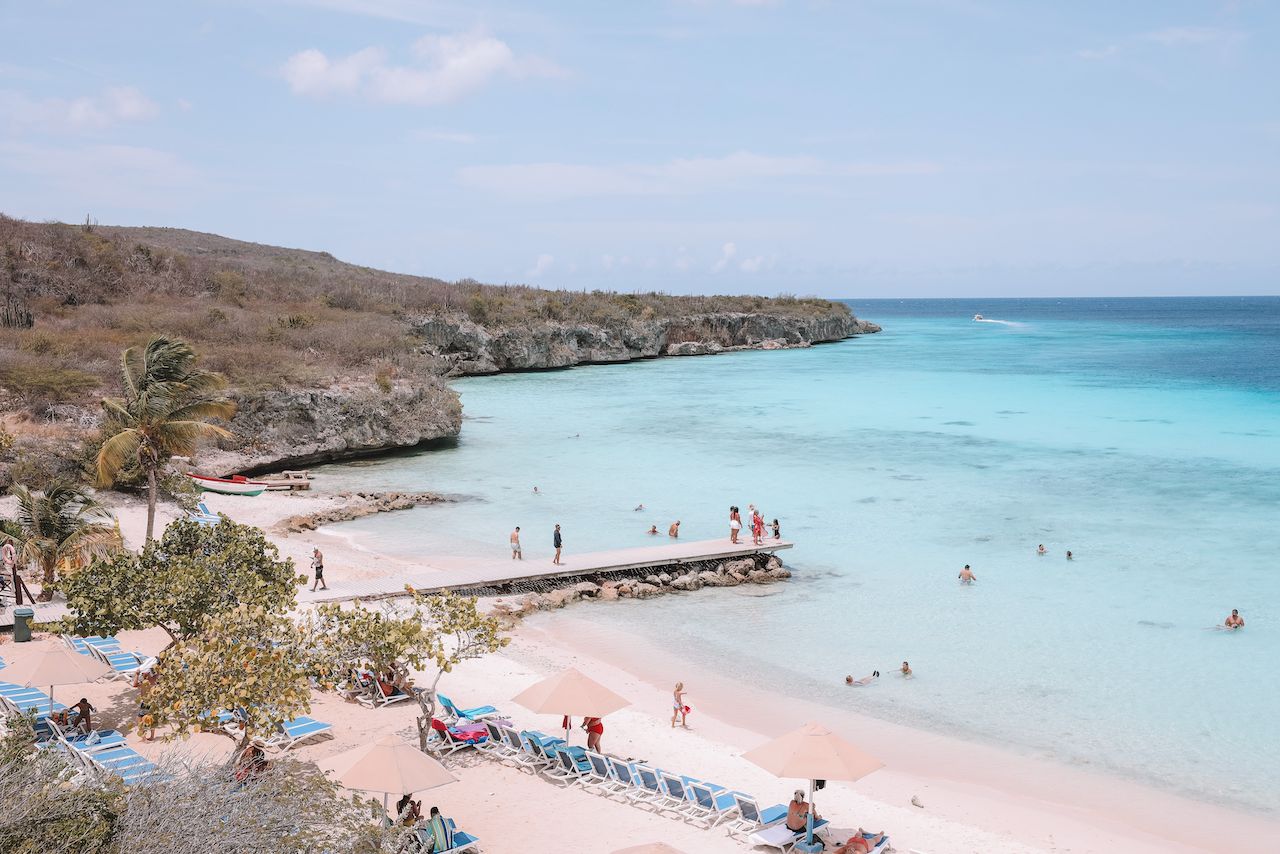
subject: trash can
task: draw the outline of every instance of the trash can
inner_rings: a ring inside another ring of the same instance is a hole
[[[14,609],[14,643],[31,642],[31,621],[34,617],[34,609],[27,607],[22,607]]]

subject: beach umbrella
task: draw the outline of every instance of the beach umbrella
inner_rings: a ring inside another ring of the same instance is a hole
[[[458,780],[436,760],[395,735],[385,735],[368,744],[357,747],[315,763],[324,772],[329,772],[348,789],[383,793],[385,810],[389,793],[403,795],[432,789]]]
[[[572,667],[558,674],[540,681],[514,697],[513,701],[535,713],[542,714],[556,714],[566,716],[601,717],[630,705],[629,701]],[[566,726],[566,742],[568,739],[568,730]]]
[[[112,667],[88,656],[73,652],[58,644],[30,654],[0,669],[0,681],[24,687],[37,687],[50,686],[50,714],[52,714],[53,686],[88,683],[93,682],[114,671]]]
[[[884,766],[881,762],[818,723],[810,723],[746,753],[742,757],[779,777],[801,778],[809,780],[809,806],[805,850],[813,850],[813,823],[814,811],[813,798],[814,780],[834,780],[855,781]]]
[[[685,854],[664,842],[655,842],[618,850],[611,854]]]

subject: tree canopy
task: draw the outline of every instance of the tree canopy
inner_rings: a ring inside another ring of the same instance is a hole
[[[280,560],[278,550],[256,527],[238,524],[224,516],[217,526],[203,527],[191,520],[179,519],[169,525],[161,539],[148,542],[141,555],[121,554],[101,559],[58,582],[73,616],[63,619],[64,630],[75,634],[108,636],[127,629],[164,628],[175,641],[190,638],[204,629],[206,617],[230,611],[243,603],[271,614],[283,614],[294,606],[297,585],[306,579],[298,575],[291,559]]]
[[[108,507],[100,502],[85,488],[55,481],[40,493],[30,491],[25,486],[15,485],[8,491],[18,499],[15,522],[18,530],[15,537],[21,563],[37,565],[42,572],[45,588],[42,597],[46,599],[51,595],[57,566],[64,562],[77,566],[97,556],[107,555],[121,548],[123,543],[115,520]]]
[[[148,515],[146,537],[149,542],[153,536],[156,496],[156,471],[172,455],[193,453],[200,440],[232,435],[226,430],[206,422],[213,417],[230,421],[236,410],[236,404],[228,399],[208,396],[227,385],[221,374],[197,368],[198,356],[186,342],[155,336],[140,353],[135,347],[125,350],[120,361],[125,397],[103,399],[102,404],[108,420],[106,427],[114,433],[100,448],[97,459],[97,484],[109,487],[117,473],[137,462],[148,475]]]

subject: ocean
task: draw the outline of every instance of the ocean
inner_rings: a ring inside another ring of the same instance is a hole
[[[644,530],[680,520],[682,538],[726,537],[729,505],[759,505],[797,547],[782,554],[796,577],[765,600],[714,589],[642,602],[574,609],[574,616],[663,641],[668,649],[731,676],[878,718],[1106,774],[1205,801],[1269,815],[1280,805],[1280,640],[1277,514],[1280,498],[1280,298],[1230,298],[850,300],[856,314],[883,325],[884,332],[808,349],[763,351],[457,380],[466,418],[461,436],[416,452],[319,470],[325,488],[436,490],[460,501],[359,520],[331,528],[372,550],[407,556],[508,557],[507,534],[520,524],[527,557],[549,554],[553,525],[562,524],[567,554],[651,543]],[[1213,631],[1235,607],[1247,623],[1242,632]],[[845,689],[843,677],[885,674],[867,689]],[[964,587],[955,576],[968,563],[979,581]],[[909,682],[891,676],[905,659],[916,674]]]

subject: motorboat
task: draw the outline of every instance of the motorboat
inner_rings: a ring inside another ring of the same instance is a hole
[[[980,314],[976,314],[973,319],[975,321],[983,321],[984,319],[982,315]]]

